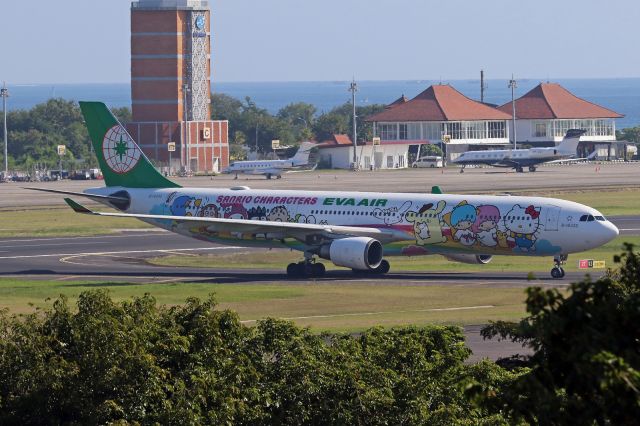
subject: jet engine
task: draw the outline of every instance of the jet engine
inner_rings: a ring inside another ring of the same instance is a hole
[[[443,256],[451,261],[469,264],[485,264],[489,263],[492,259],[492,255],[485,255],[463,254],[451,254]]]
[[[336,265],[350,268],[358,270],[372,270],[378,267],[381,263],[383,256],[383,251],[382,244],[378,241],[372,238],[364,237],[349,237],[332,241],[330,244],[325,245],[320,248],[319,256],[323,258],[331,261]]]

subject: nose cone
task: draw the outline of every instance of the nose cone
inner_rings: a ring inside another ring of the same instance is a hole
[[[607,221],[605,222],[599,222],[599,226],[596,234],[594,237],[594,242],[599,246],[603,245],[611,241],[616,238],[619,234],[619,230],[612,222]]]

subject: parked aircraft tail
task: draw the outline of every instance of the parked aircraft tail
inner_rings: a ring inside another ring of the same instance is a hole
[[[571,155],[576,155],[578,145],[580,138],[587,131],[580,129],[569,129],[561,142],[557,147],[557,151],[562,154]]]
[[[294,166],[303,166],[308,164],[309,160],[309,156],[312,149],[314,148],[315,144],[307,141],[302,143],[296,153],[291,159]]]
[[[168,188],[180,186],[166,178],[156,169],[125,129],[118,121],[104,103],[98,102],[80,102],[80,107],[85,120],[100,167],[103,174],[106,186],[120,186],[132,188]]]

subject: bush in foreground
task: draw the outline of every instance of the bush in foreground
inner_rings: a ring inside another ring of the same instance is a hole
[[[234,312],[217,309],[214,300],[189,299],[183,306],[170,307],[158,306],[150,295],[115,304],[104,290],[81,293],[75,309],[71,309],[64,297],[54,301],[52,309],[24,317],[10,317],[5,313],[0,318],[0,424],[99,424],[113,422],[180,424],[399,424],[505,423],[502,417],[477,408],[465,397],[464,383],[477,380],[497,388],[517,376],[488,362],[468,367],[463,362],[471,354],[458,327],[411,327],[388,330],[373,328],[356,337],[347,335],[315,335],[286,321],[266,319],[253,328],[242,325]]]

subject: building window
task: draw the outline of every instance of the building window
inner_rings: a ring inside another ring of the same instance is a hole
[[[397,130],[397,126],[394,122],[394,124],[380,124],[379,127],[379,132],[381,140],[398,140]]]
[[[427,123],[422,123],[423,137],[425,139],[433,141],[440,141],[442,136],[442,131],[440,123],[426,122]]]
[[[545,122],[533,122],[533,137],[540,138],[547,137],[547,123]]]
[[[399,140],[407,140],[408,136],[408,128],[407,124],[402,123],[400,124],[399,125]]]
[[[459,122],[451,122],[444,124],[445,129],[445,134],[448,134],[450,136],[451,140],[457,140],[464,139],[464,137],[461,123]]]
[[[420,140],[422,139],[421,134],[421,124],[419,123],[409,123],[408,126],[408,139],[411,140]]]
[[[488,124],[488,139],[505,139],[507,138],[505,121],[490,121],[486,124]]]

